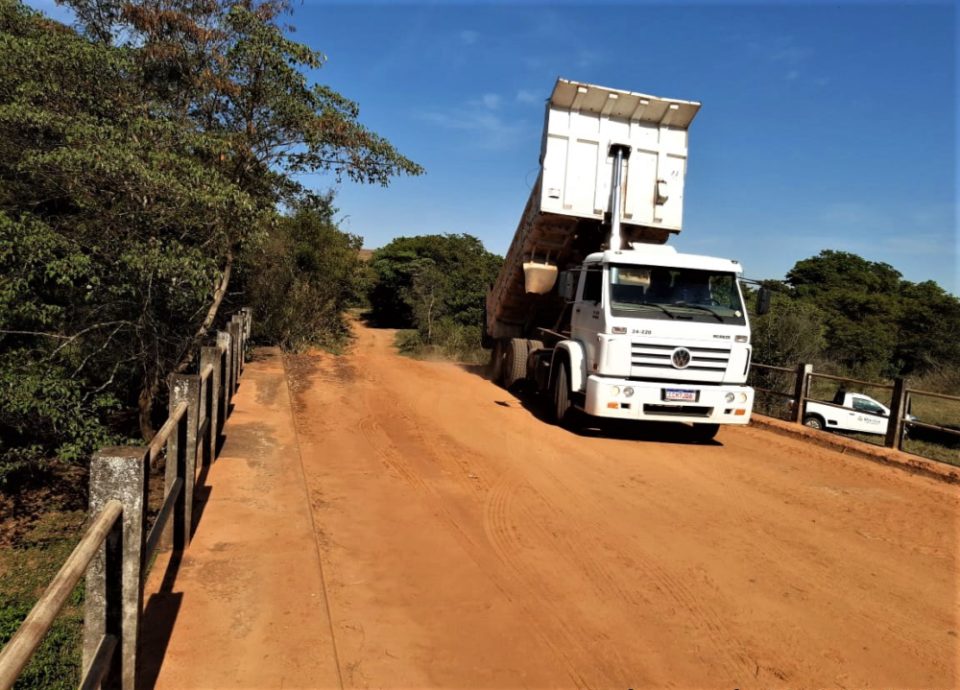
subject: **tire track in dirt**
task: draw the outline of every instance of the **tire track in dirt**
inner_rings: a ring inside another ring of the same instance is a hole
[[[371,448],[381,459],[382,463],[411,486],[426,499],[454,535],[466,555],[476,563],[502,594],[510,600],[520,605],[528,621],[537,622],[542,612],[535,610],[521,598],[516,596],[517,586],[524,586],[523,580],[504,582],[498,571],[482,558],[483,543],[471,536],[457,517],[451,513],[445,500],[411,468],[405,458],[432,454],[430,450],[406,438],[397,438],[398,434],[390,433],[370,415],[361,420],[360,430],[368,441]],[[577,661],[562,651],[563,647],[555,642],[556,629],[546,630],[537,624],[535,629],[542,643],[562,661],[567,674],[577,687],[586,688],[592,687],[579,673]],[[567,648],[578,649],[576,639],[569,639]],[[366,408],[376,407],[376,403],[368,398],[366,402]],[[528,587],[523,594],[527,598],[534,594]]]
[[[563,526],[577,524],[581,519],[559,505],[549,503],[543,494],[528,484],[521,484],[507,472],[490,491],[485,489],[485,481],[459,483],[476,497],[507,492],[499,507],[516,506],[515,493],[521,486],[540,510],[525,509],[519,516],[531,541],[552,547],[552,551],[567,565],[567,572],[553,574],[561,579],[579,571],[579,580],[599,601],[613,597],[633,607],[642,608],[651,604],[649,597],[645,600],[607,565],[609,559],[597,551],[596,544],[574,541]],[[656,604],[666,618],[675,617],[710,643],[696,649],[696,657],[705,665],[721,665],[732,679],[757,681],[764,677],[774,681],[784,681],[788,674],[775,666],[761,665],[731,631],[719,611],[700,598],[684,579],[673,575],[649,557],[638,558],[636,551],[632,557],[616,552],[616,562],[628,561],[631,571],[656,591],[668,605]],[[393,440],[402,435],[404,444],[421,457],[433,472],[446,464],[455,464],[458,476],[467,476],[470,465],[463,458],[481,459],[442,433],[433,432],[428,443],[423,425],[412,411],[395,400],[388,409],[384,409],[382,395],[367,395],[364,407],[380,416],[387,414],[402,421],[402,433],[392,426],[390,435],[371,417],[368,421]],[[526,550],[505,512],[488,513],[485,506],[484,517],[498,521],[487,533],[488,540],[498,557],[512,572],[516,583],[535,581],[544,574],[536,567],[525,567],[515,555]],[[556,484],[550,494],[571,496],[569,503],[600,508],[604,517],[608,515],[590,494],[564,482],[548,469],[541,466],[537,469]],[[442,500],[421,478],[422,473],[402,460],[409,454],[397,452],[386,462],[394,471],[426,492],[430,492],[435,504]],[[601,667],[622,668],[627,664],[612,647],[594,651],[593,659],[604,657]],[[445,508],[445,517],[465,542],[467,551],[479,548],[478,541],[468,536],[459,521]],[[621,532],[615,522],[595,520],[590,526],[595,533],[608,534]],[[560,631],[569,632],[561,615],[556,614],[553,635]],[[581,637],[567,635],[571,643],[581,647],[585,642]],[[527,595],[542,599],[542,593],[526,586]]]
[[[412,502],[403,526],[446,535],[421,539],[418,552],[428,563],[444,561],[424,552],[425,544],[447,544],[466,557],[448,555],[458,574],[474,572],[479,591],[499,593],[495,619],[514,632],[500,641],[492,628],[485,650],[528,636],[523,653],[552,663],[569,685],[614,687],[665,686],[691,687],[952,686],[957,673],[946,641],[956,641],[957,609],[943,600],[948,573],[958,570],[946,537],[957,517],[956,498],[937,503],[938,490],[882,467],[864,466],[836,453],[749,429],[724,431],[719,445],[703,447],[563,432],[534,418],[526,400],[504,405],[502,391],[454,366],[399,359],[391,350],[392,334],[361,329],[356,349],[345,358],[355,378],[334,383],[340,369],[326,366],[314,385],[343,388],[335,394],[313,397],[326,402],[318,417],[331,416],[322,433],[344,434],[340,446],[367,456],[371,464],[336,483],[338,494],[364,499],[363,482],[381,466],[385,474],[375,479],[377,500]],[[432,577],[421,565],[393,581],[381,567],[377,597],[407,586],[411,577]],[[385,632],[365,627],[375,638],[369,653],[384,646]],[[424,610],[408,597],[395,609],[398,613]],[[463,687],[468,686],[472,659],[463,658]],[[374,686],[390,683],[373,671],[364,678]],[[330,557],[349,558],[349,546]],[[348,620],[362,620],[361,607]]]
[[[598,599],[614,598],[640,610],[652,606],[663,609],[663,603],[656,604],[625,582],[621,570],[618,574],[608,564],[611,559],[605,554],[598,554],[596,543],[575,542],[562,527],[552,529],[550,525],[578,524],[578,519],[560,506],[548,503],[542,494],[524,485],[541,510],[526,509],[516,517],[522,521],[534,541],[552,544],[572,571],[580,570],[583,574],[583,581],[591,587]],[[691,622],[697,631],[706,634],[711,641],[709,654],[700,655],[701,660],[713,662],[724,658],[724,665],[733,678],[755,677],[758,665],[724,627],[723,620],[715,610],[699,599],[683,581],[671,575],[649,559],[630,558],[614,551],[619,563],[628,562],[630,575],[637,574],[642,581],[651,585],[664,600],[683,610],[683,618]],[[495,488],[487,515],[491,523],[490,536],[503,560],[514,568],[523,568],[514,561],[519,541],[509,508],[517,503],[511,499],[518,486],[506,483]],[[609,526],[596,525],[598,534],[610,533]],[[524,578],[535,575],[535,568],[521,571]]]

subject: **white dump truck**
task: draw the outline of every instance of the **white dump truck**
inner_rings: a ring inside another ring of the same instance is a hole
[[[552,413],[561,425],[582,412],[596,417],[689,423],[694,440],[710,440],[722,424],[746,424],[750,420],[754,394],[745,384],[751,359],[750,328],[739,281],[742,266],[735,260],[681,253],[665,242],[681,230],[689,127],[701,104],[558,79],[548,102],[540,158],[541,168],[498,277],[487,294],[484,341],[492,350],[492,376],[508,388],[525,381],[550,396]]]

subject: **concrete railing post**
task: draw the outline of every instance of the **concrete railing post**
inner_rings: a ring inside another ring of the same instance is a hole
[[[905,380],[901,377],[894,379],[894,385],[890,409],[890,418],[888,424],[884,445],[889,448],[894,448],[899,450],[901,444],[904,418],[906,409],[907,398]]]
[[[147,481],[149,465],[149,450],[137,447],[114,447],[100,450],[93,456],[90,467],[90,489],[89,494],[90,514],[96,516],[108,501],[119,500],[123,506],[122,516],[87,570],[84,612],[83,668],[87,668],[94,657],[104,635],[113,635],[119,641],[101,687],[110,689],[135,690],[140,619],[143,598],[141,578],[145,535],[144,522],[147,499]]]
[[[165,530],[164,545],[169,547],[172,543],[174,550],[182,550],[189,546],[192,524],[192,510],[194,487],[196,475],[197,440],[200,400],[200,377],[195,375],[171,375],[169,385],[171,415],[181,402],[187,402],[188,409],[177,428],[177,432],[171,435],[168,445],[165,481],[165,493],[169,493],[178,477],[183,481],[182,490],[176,503],[173,518]]]
[[[213,369],[204,385],[201,405],[204,411],[204,417],[207,421],[202,440],[203,448],[203,464],[207,465],[211,463],[216,453],[216,447],[219,430],[219,405],[220,367],[220,350],[215,346],[201,348],[200,359],[200,367],[201,373],[209,366]]]
[[[230,341],[231,337],[229,333],[225,331],[217,331],[217,346],[221,349],[220,372],[220,411],[219,430],[222,432],[229,411],[230,395],[230,379],[232,364],[231,356],[232,350]]]
[[[231,375],[231,398],[237,390],[239,385],[239,377],[241,369],[241,361],[243,357],[242,342],[241,333],[242,327],[238,317],[234,316],[228,325],[228,329],[231,336],[232,354],[233,365]]]
[[[810,377],[813,371],[813,366],[809,364],[799,364],[797,368],[793,398],[794,402],[792,421],[796,423],[802,423],[805,409],[805,403],[809,393]]]

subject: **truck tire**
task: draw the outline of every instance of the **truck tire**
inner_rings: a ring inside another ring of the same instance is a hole
[[[551,416],[554,422],[565,429],[570,427],[575,411],[572,407],[570,399],[569,373],[567,364],[564,359],[558,358],[556,371],[552,378],[550,390],[551,394]]]
[[[693,424],[691,436],[695,443],[705,443],[714,439],[719,429],[719,424]]]
[[[481,343],[481,348],[490,349],[495,346],[495,341],[488,333],[488,324],[486,303],[484,303],[482,314],[483,318],[482,322]]]
[[[497,338],[493,344],[489,368],[490,379],[495,383],[502,384],[504,365],[504,354],[503,341]]]
[[[803,420],[803,425],[813,429],[819,430],[823,430],[825,425],[822,418],[817,415],[807,415]]]
[[[503,384],[505,388],[510,389],[514,387],[517,383],[526,379],[528,347],[526,339],[514,338],[510,338],[506,343],[503,367]]]

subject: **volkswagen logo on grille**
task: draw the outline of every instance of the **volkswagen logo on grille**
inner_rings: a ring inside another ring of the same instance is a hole
[[[681,347],[674,350],[672,354],[671,359],[673,366],[678,369],[684,369],[691,363],[692,356],[689,350]]]

